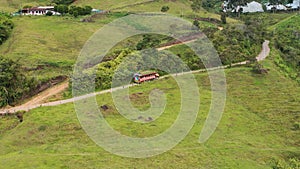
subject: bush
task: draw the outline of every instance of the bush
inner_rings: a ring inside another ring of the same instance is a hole
[[[46,16],[52,16],[54,14],[50,11],[49,10],[46,14]]]
[[[48,127],[44,125],[40,125],[42,126],[39,126],[38,131],[45,131],[47,128]]]
[[[292,158],[288,159],[288,161],[278,160],[273,161],[272,168],[273,169],[299,169],[300,167],[300,163],[299,159],[295,158]]]
[[[200,27],[200,24],[198,20],[194,20],[193,23],[194,26],[198,28]]]
[[[227,13],[223,12],[221,14],[221,20],[223,24],[226,24],[227,23],[226,18],[226,14]]]
[[[58,5],[54,7],[54,11],[61,13],[63,15],[69,12],[69,9],[67,5]]]
[[[170,8],[168,6],[164,6],[161,8],[161,12],[167,12]]]
[[[8,105],[12,105],[15,103],[26,94],[30,92],[30,90],[34,88],[34,80],[25,76],[21,67],[19,64],[9,59],[4,58],[0,56],[0,107],[2,107]]]
[[[11,19],[5,14],[0,13],[0,45],[6,41],[9,37],[13,28],[14,28],[14,25]]]
[[[54,3],[58,5],[69,5],[75,1],[76,0],[53,0],[53,4]]]
[[[92,11],[92,7],[90,6],[81,7],[75,6],[71,6],[69,10],[69,14],[74,15],[72,16],[76,17],[80,15],[90,15]]]
[[[253,67],[252,71],[259,74],[264,74],[268,73],[268,70],[264,68],[262,64],[258,63],[255,63]]]

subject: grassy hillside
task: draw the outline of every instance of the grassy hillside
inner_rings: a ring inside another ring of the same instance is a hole
[[[141,3],[151,1],[149,0],[127,0],[123,1],[115,0],[76,0],[78,1],[74,2],[74,5],[80,5],[82,6],[89,5],[93,7],[98,9],[107,10],[117,8],[124,7],[133,4]]]
[[[82,47],[91,35],[105,24],[124,15],[112,13],[111,15],[98,17],[94,19],[97,22],[87,23],[79,22],[80,18],[51,16],[53,17],[38,16],[14,17],[13,20],[15,27],[11,36],[4,44],[0,46],[0,55],[19,61],[26,69],[37,69],[37,71],[31,71],[29,74],[38,78],[44,80],[61,75],[68,75]],[[153,12],[159,12],[162,6],[166,5],[170,6],[170,14],[180,15],[181,11],[185,11],[184,15],[191,15],[190,2],[184,1],[172,1],[168,2],[160,1],[158,2],[148,3],[144,5],[132,6],[122,9],[116,10],[125,12],[129,11],[134,12],[142,11]],[[138,3],[137,1],[132,1],[122,1],[121,3],[113,1],[102,1],[100,2],[108,6],[104,8],[111,8],[109,4],[123,6]],[[75,5],[92,5],[100,1],[80,1],[75,1]],[[218,15],[213,14],[202,11],[197,15],[204,17],[213,17],[218,18]],[[203,22],[204,26],[209,24]],[[231,22],[236,22],[233,18]],[[16,0],[14,3],[18,3]]]
[[[33,16],[31,17],[14,17],[13,20],[15,27],[11,36],[4,44],[0,46],[0,55],[19,61],[25,68],[35,68],[40,67],[41,69],[37,71],[31,72],[40,79],[46,79],[60,75],[68,74],[72,70],[72,66],[75,62],[78,55],[83,45],[93,33],[106,23],[116,18],[113,16],[104,17],[104,19],[93,23],[84,23],[79,21],[79,19],[75,19],[71,17],[45,17]]]
[[[225,110],[221,122],[213,136],[204,144],[199,144],[197,141],[210,104],[210,93],[209,80],[206,74],[195,74],[200,87],[201,98],[201,108],[196,123],[187,137],[178,145],[170,151],[160,155],[146,159],[129,159],[112,155],[94,144],[86,135],[78,122],[72,104],[52,107],[34,109],[25,115],[24,122],[15,127],[16,120],[4,118],[6,125],[1,124],[0,147],[0,155],[1,167],[6,168],[122,168],[243,168],[271,168],[279,160],[283,161],[292,158],[299,158],[300,154],[298,149],[299,143],[299,128],[295,128],[295,124],[299,123],[300,97],[300,89],[297,84],[280,73],[270,60],[263,64],[272,70],[266,75],[259,75],[251,73],[251,68],[240,67],[226,70],[228,93]],[[103,113],[107,121],[117,130],[127,135],[139,137],[155,135],[163,131],[172,124],[177,115],[179,99],[177,99],[178,91],[172,79],[163,79],[132,88],[130,98],[134,105],[143,110],[149,106],[147,99],[150,90],[157,88],[163,90],[167,95],[168,103],[164,114],[156,121],[146,124],[133,123],[126,120],[119,115],[114,108],[110,94],[97,96],[98,105],[108,105],[109,109]],[[137,95],[138,91],[143,93]],[[8,122],[13,126],[8,126]]]
[[[276,62],[277,65],[282,68],[282,69],[287,75],[296,80],[300,83],[300,49],[299,51],[300,45],[300,15],[294,15],[282,21],[275,25],[270,28],[273,32],[274,38],[274,44],[275,46],[278,50],[278,56]]]
[[[43,5],[47,5],[51,3],[53,1],[49,0],[1,0],[0,3],[0,11],[16,12],[17,10],[22,8],[23,6],[28,5],[34,6]]]

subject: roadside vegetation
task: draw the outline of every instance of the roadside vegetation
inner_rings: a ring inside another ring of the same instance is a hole
[[[23,72],[21,65],[9,59],[4,58],[0,56],[0,107],[2,107],[8,105],[14,105],[17,101],[22,99],[23,96],[28,93],[33,89],[36,84],[33,78],[28,78]]]

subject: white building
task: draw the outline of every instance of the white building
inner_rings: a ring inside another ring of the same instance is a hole
[[[290,9],[296,9],[300,8],[300,0],[294,0],[293,3],[287,4],[286,7],[288,7]]]
[[[276,5],[272,5],[269,3],[264,4],[266,5],[266,7],[267,11],[276,10],[287,10],[287,7],[281,4]]]
[[[241,8],[243,9],[243,13],[251,13],[260,12],[264,12],[262,4],[259,3],[255,1],[253,1],[249,3],[248,2],[246,6],[242,6]]]
[[[48,11],[52,12],[53,15],[60,15],[60,13],[54,11],[54,6],[39,6],[41,7],[26,8],[22,9],[22,15],[44,15],[48,12],[50,12]]]

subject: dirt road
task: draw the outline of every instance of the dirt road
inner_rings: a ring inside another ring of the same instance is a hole
[[[15,107],[8,109],[4,109],[0,110],[0,114],[11,113],[13,113],[22,110],[28,111],[35,108],[40,107],[55,106],[74,102],[74,101],[83,99],[106,93],[107,93],[125,88],[128,88],[132,86],[135,86],[137,84],[132,84],[115,88],[110,89],[77,97],[76,97],[69,99],[52,102],[44,103],[42,103],[42,101],[65,90],[68,86],[68,82],[66,81],[47,90],[41,93],[28,102],[20,106]],[[262,50],[260,54],[256,57],[257,61],[260,61],[265,59],[269,54],[270,53],[269,42],[267,39],[262,45]],[[180,75],[191,73],[203,72],[208,71],[207,69],[201,69],[199,70],[193,71],[176,74],[177,76]],[[223,69],[228,67],[231,65],[225,65],[223,66],[217,67],[209,69],[210,70],[221,69]],[[247,60],[242,62],[232,64],[231,66],[243,65],[247,64]],[[179,44],[175,44],[173,45],[167,46],[160,48],[157,49],[159,50],[163,50]],[[181,44],[187,43],[195,41],[196,40],[189,40],[191,41],[182,42]],[[162,76],[161,78],[167,77],[172,75]]]
[[[65,81],[46,90],[33,97],[31,100],[22,105],[23,106],[25,107],[35,105],[37,104],[41,104],[42,102],[43,101],[52,96],[58,94],[62,92],[66,89],[67,89],[69,84],[67,79],[67,81]]]
[[[262,61],[263,60],[269,55],[270,51],[269,45],[270,41],[266,40],[265,41],[262,46],[262,50],[260,54],[256,57],[257,61]]]

